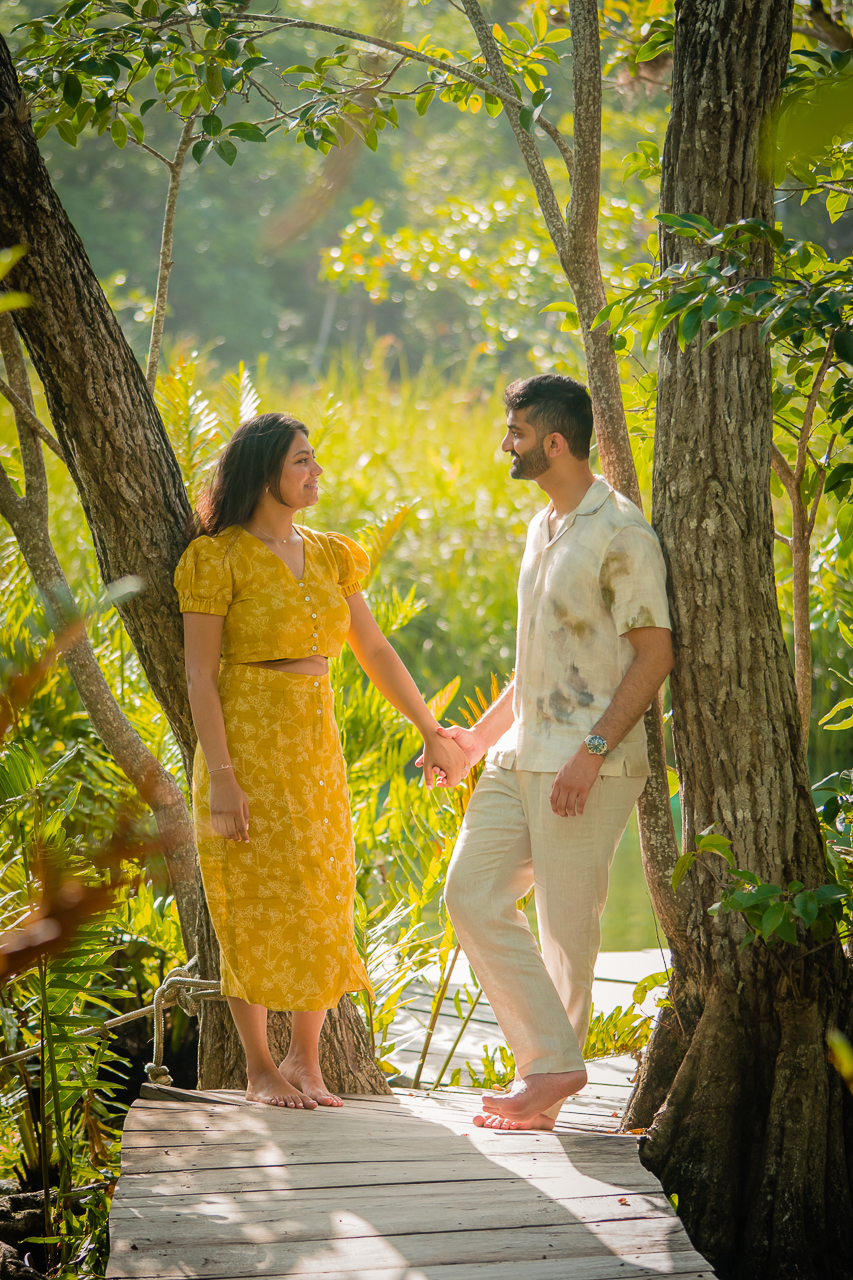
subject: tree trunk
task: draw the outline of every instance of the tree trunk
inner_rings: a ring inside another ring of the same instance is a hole
[[[681,923],[673,942],[674,1004],[657,1029],[626,1125],[651,1125],[641,1144],[641,1159],[678,1198],[678,1210],[693,1241],[725,1280],[851,1277],[853,1101],[824,1059],[827,1027],[851,1028],[851,970],[837,941],[805,960],[786,944],[738,949],[747,929],[738,914],[711,918],[706,910],[719,895],[715,880],[697,864],[675,896]],[[775,592],[771,501],[772,381],[769,355],[753,325],[701,349],[715,329],[707,325],[682,354],[671,329],[661,336],[654,478],[654,518],[667,561],[675,646],[672,686],[674,743],[682,785],[683,848],[712,823],[730,839],[737,864],[778,885],[796,879],[813,888],[827,879],[819,826],[813,805],[794,682],[781,627]],[[682,0],[676,16],[672,114],[665,147],[661,205],[665,212],[702,214],[718,226],[749,216],[774,222],[770,169],[760,158],[788,56],[793,0]],[[664,234],[663,265],[688,257],[697,247]],[[791,967],[793,987],[776,957]]]
[[[0,36],[0,149],[4,158],[0,180],[0,243],[28,245],[28,252],[6,279],[9,286],[30,294],[33,305],[15,313],[15,321],[44,389],[53,423],[90,526],[103,579],[108,583],[131,573],[144,579],[146,590],[119,609],[150,684],[171,725],[189,769],[195,742],[183,665],[182,624],[171,576],[185,544],[184,528],[191,511],[178,464],[142,372],[101,289],[82,244],[53,189],[38,147],[8,48]],[[200,1050],[206,1087],[216,1087],[217,1076],[242,1051],[229,1017],[208,1046],[203,1019]],[[373,1061],[365,1029],[359,1041],[351,1010],[328,1015],[330,1043],[347,1047],[357,1065],[359,1079],[370,1080]],[[185,933],[195,936],[201,976],[216,976],[209,918],[204,897],[200,893],[198,921],[181,921]],[[343,1075],[329,1074],[334,1080],[351,1079],[342,1067]],[[386,1091],[384,1077],[375,1084]]]

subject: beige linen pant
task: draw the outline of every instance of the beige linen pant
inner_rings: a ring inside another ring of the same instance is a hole
[[[582,816],[560,817],[552,811],[549,796],[556,774],[509,769],[487,763],[468,807],[448,871],[444,898],[458,937],[515,1057],[517,1076],[583,1070],[582,1048],[589,1025],[594,964],[600,944],[600,919],[606,900],[610,865],[633,808],[644,787],[645,777],[599,777],[591,790]],[[534,886],[541,955],[525,916],[516,904]]]

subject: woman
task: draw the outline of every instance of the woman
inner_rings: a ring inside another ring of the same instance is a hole
[[[179,562],[174,578],[184,615],[187,680],[199,744],[194,761],[193,802],[202,876],[221,955],[222,985],[247,1056],[248,1100],[294,1108],[343,1105],[324,1085],[317,1046],[326,1011],[346,992],[371,988],[353,939],[354,852],[345,773],[327,665],[348,640],[361,666],[383,695],[419,729],[424,739],[424,775],[429,786],[436,771],[453,785],[468,767],[459,747],[439,734],[438,726],[403,663],[378,628],[358,587],[370,565],[363,548],[340,533],[322,534],[294,523],[294,513],[317,504],[319,467],[303,424],[284,414],[268,412],[239,427],[223,453],[213,482],[199,506],[200,529]],[[267,1042],[267,1009],[292,1010],[292,1036],[286,1059],[276,1067]]]

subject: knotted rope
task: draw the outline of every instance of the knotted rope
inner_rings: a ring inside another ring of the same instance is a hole
[[[222,999],[219,982],[202,980],[192,976],[191,969],[195,963],[194,957],[186,967],[178,967],[169,972],[155,994],[152,1008],[154,1017],[154,1042],[153,1061],[146,1064],[144,1068],[149,1081],[154,1084],[171,1085],[172,1079],[167,1068],[163,1065],[164,1033],[164,1015],[166,1010],[176,1004],[190,1016],[198,1016],[204,999]]]

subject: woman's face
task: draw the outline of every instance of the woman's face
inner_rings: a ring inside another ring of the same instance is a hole
[[[313,450],[304,432],[297,432],[283,463],[279,479],[280,494],[284,504],[293,509],[303,509],[317,503],[319,499],[318,478],[324,472],[316,461]]]

